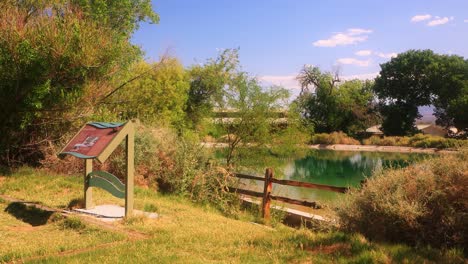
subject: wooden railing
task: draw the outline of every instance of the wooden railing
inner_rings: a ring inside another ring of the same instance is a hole
[[[232,174],[232,176],[242,179],[247,179],[259,181],[263,181],[264,185],[263,192],[259,192],[237,188],[229,188],[229,191],[250,196],[258,197],[262,197],[262,217],[269,221],[270,217],[270,208],[271,200],[279,201],[292,204],[299,205],[316,208],[320,208],[318,204],[315,202],[300,200],[279,196],[272,195],[272,183],[276,184],[288,186],[301,187],[306,188],[323,190],[341,193],[345,193],[350,189],[347,187],[340,187],[304,182],[295,181],[291,180],[285,180],[275,179],[273,170],[271,168],[267,168],[265,172],[265,177],[261,177],[237,173]]]

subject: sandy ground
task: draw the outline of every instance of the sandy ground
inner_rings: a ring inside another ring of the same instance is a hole
[[[307,146],[312,149],[322,149],[340,151],[358,151],[381,152],[392,152],[415,153],[457,153],[453,150],[441,150],[434,148],[420,148],[397,146],[388,146],[366,145],[353,145],[335,144],[331,145],[321,144],[316,144]],[[216,143],[206,142],[201,145],[210,148],[224,148],[229,145],[226,143]]]

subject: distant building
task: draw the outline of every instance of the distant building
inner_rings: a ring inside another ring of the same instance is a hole
[[[383,135],[383,132],[381,130],[381,125],[375,125],[370,127],[365,130],[366,134],[371,135]]]
[[[431,135],[444,137],[448,134],[448,130],[442,127],[432,124],[417,124],[416,126],[418,130],[422,132],[423,134],[427,134]]]

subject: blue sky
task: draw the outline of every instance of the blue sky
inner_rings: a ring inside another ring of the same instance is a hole
[[[161,0],[153,2],[154,9],[161,17],[160,23],[155,25],[143,23],[132,39],[133,43],[140,45],[146,53],[146,60],[154,61],[167,51],[172,55],[177,57],[187,66],[197,63],[203,63],[209,58],[216,57],[219,49],[240,47],[240,59],[244,70],[258,77],[266,83],[279,84],[294,90],[298,87],[294,78],[304,64],[313,64],[327,71],[338,69],[345,78],[357,77],[362,78],[375,76],[379,70],[379,64],[388,61],[394,54],[411,49],[431,49],[438,53],[455,54],[468,58],[468,0],[392,0],[327,1],[285,0],[196,0]]]

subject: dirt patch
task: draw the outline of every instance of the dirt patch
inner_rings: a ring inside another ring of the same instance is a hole
[[[308,248],[305,250],[313,254],[331,254],[340,253],[340,255],[344,255],[348,256],[351,255],[351,247],[349,244],[343,243],[335,243],[337,244],[327,245],[322,245],[318,247],[312,248]]]

